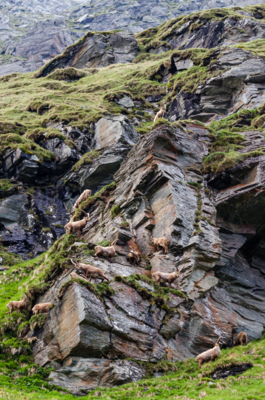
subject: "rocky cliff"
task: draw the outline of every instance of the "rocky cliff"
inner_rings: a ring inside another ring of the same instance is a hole
[[[209,347],[209,340],[221,336],[222,346],[231,347],[233,334],[244,330],[251,341],[261,337],[265,324],[264,295],[264,201],[265,41],[263,35],[265,24],[265,6],[257,6],[250,9],[217,9],[173,20],[138,35],[137,42],[131,34],[117,33],[89,34],[34,74],[12,74],[0,80],[1,122],[0,152],[2,157],[0,217],[2,242],[0,252],[3,262],[1,280],[5,290],[1,315],[1,334],[4,341],[9,337],[38,337],[33,349],[34,361],[42,367],[53,367],[49,377],[53,384],[69,390],[76,395],[82,395],[99,386],[111,386],[138,380],[151,372],[169,370],[175,362],[191,358]],[[70,217],[68,212],[84,189],[91,189],[92,193],[71,216],[76,221],[81,219],[84,211],[91,216],[82,234],[65,235],[63,227]],[[79,269],[74,267],[73,260],[103,269],[111,283],[84,280]],[[22,298],[26,292],[31,300],[27,310],[6,315],[5,302]],[[151,274],[158,271],[170,273],[177,270],[180,274],[172,286],[154,284]],[[116,239],[116,255],[111,259],[95,255],[95,245],[107,246]],[[54,305],[47,315],[32,316],[29,306],[48,301]],[[166,237],[170,244],[168,253],[155,249],[152,238]],[[154,116],[163,103],[167,105],[167,113],[153,125]],[[127,256],[130,251],[140,251],[141,262],[133,264]],[[12,266],[18,257],[28,260]],[[79,277],[70,275],[75,270]]]
[[[67,0],[55,1],[45,0],[45,2],[38,0],[15,0],[9,1],[3,0],[0,7],[0,39],[1,43],[0,66],[0,76],[14,72],[26,72],[36,70],[48,61],[58,55],[68,46],[87,33],[87,31],[94,32],[118,30],[127,30],[131,32],[138,33],[151,27],[155,27],[168,20],[192,12],[219,7],[245,6],[259,4],[260,0],[224,0],[220,1],[212,0],[203,0],[199,2],[192,0],[184,2],[179,0],[172,3],[168,0],[126,1],[115,0],[111,1],[85,0]]]

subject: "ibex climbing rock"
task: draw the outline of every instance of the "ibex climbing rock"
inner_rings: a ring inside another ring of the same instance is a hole
[[[89,191],[88,189],[84,191],[78,198],[75,203],[73,207],[73,210],[75,210],[79,207],[81,203],[89,197],[90,197],[92,193],[90,189]]]
[[[95,246],[95,255],[96,257],[100,255],[109,257],[111,261],[114,255],[116,255],[116,252],[115,245],[118,240],[117,238],[111,245],[112,246],[104,247],[99,245]]]
[[[66,229],[67,234],[71,234],[71,233],[76,231],[81,235],[86,225],[90,218],[90,215],[86,213],[82,210],[82,211],[85,215],[85,216],[82,220],[78,221],[71,221],[64,226],[65,231]]]
[[[95,267],[89,264],[85,264],[81,263],[80,262],[76,263],[71,259],[72,263],[74,264],[76,268],[80,268],[84,272],[87,279],[89,276],[89,281],[91,281],[92,277],[96,278],[97,277],[101,279],[103,281],[104,279],[110,282],[110,281],[102,269]]]

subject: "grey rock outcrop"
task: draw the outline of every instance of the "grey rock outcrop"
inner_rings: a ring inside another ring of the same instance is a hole
[[[78,68],[103,67],[111,64],[122,63],[130,63],[137,54],[138,45],[134,36],[134,35],[125,31],[123,32],[109,33],[104,34],[90,33],[86,35],[78,42],[66,50],[64,53],[45,65],[36,75],[38,77],[48,75],[57,68],[73,67]]]
[[[206,122],[212,119],[216,119],[236,112],[243,109],[253,109],[262,105],[265,100],[265,63],[263,57],[258,57],[249,52],[236,48],[226,48],[212,53],[211,60],[210,71],[217,75],[205,81],[205,84],[198,86],[194,93],[185,93],[182,90],[170,104],[168,114],[169,120],[174,121],[180,118],[192,118]],[[179,63],[175,61],[176,68]]]
[[[116,249],[118,256],[113,263],[101,258],[83,255],[83,261],[103,269],[109,278],[119,275],[124,278],[137,274],[140,288],[136,289],[121,281],[111,281],[110,286],[115,293],[98,298],[87,288],[74,282],[58,301],[58,294],[65,283],[69,281],[69,271],[65,272],[48,292],[37,300],[42,302],[50,301],[55,304],[41,330],[34,332],[40,339],[34,350],[35,360],[43,365],[54,365],[57,369],[49,375],[53,383],[64,387],[76,394],[86,393],[99,385],[103,386],[128,382],[143,376],[145,371],[136,364],[124,365],[122,359],[128,357],[142,362],[175,361],[192,357],[207,348],[207,338],[221,336],[223,344],[230,345],[233,332],[245,330],[251,340],[261,337],[265,321],[264,300],[263,248],[264,244],[263,228],[264,198],[262,188],[264,184],[264,156],[256,157],[220,174],[203,176],[199,171],[210,144],[207,128],[189,122],[184,130],[178,127],[159,126],[141,138],[128,154],[115,175],[116,189],[107,204],[99,201],[92,206],[92,217],[87,225],[84,237],[89,246],[104,240],[119,239]],[[187,299],[171,292],[167,303],[170,313],[158,304],[150,304],[146,293],[153,293],[154,289],[138,275],[146,275],[145,264],[131,266],[125,256],[135,243],[143,256],[149,256],[153,271],[160,270],[171,272],[177,268],[180,274],[172,287],[185,291]],[[154,253],[152,238],[166,236],[170,241],[169,254]],[[246,135],[245,150],[260,146],[264,136],[256,134],[254,144],[249,143],[255,132],[249,131]],[[126,240],[120,235],[120,224],[125,218],[128,223]],[[120,214],[113,218],[110,211],[114,201],[120,208]],[[211,194],[205,190],[208,184]]]

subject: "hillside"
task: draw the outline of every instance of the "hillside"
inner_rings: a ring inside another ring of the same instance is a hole
[[[195,399],[223,397],[262,399],[264,362],[263,348],[265,275],[264,270],[264,173],[265,153],[264,138],[265,116],[265,5],[215,9],[178,17],[134,36],[127,32],[90,32],[35,72],[10,74],[0,78],[0,237],[0,333],[1,383],[0,398],[15,398],[19,389],[26,398],[69,399],[79,396],[109,398],[166,398]],[[207,349],[219,336],[224,350],[216,362],[205,365],[199,373],[194,358]],[[232,368],[241,363],[254,364],[239,377],[212,382],[211,373],[221,366]],[[151,274],[159,272],[177,274],[171,288],[167,283],[156,284]],[[250,342],[246,347],[231,350],[234,334],[246,331]],[[7,315],[7,303],[22,300],[26,295],[26,307]],[[100,269],[102,275],[85,280],[83,263]],[[72,227],[90,213],[81,230],[64,231],[71,214]],[[31,308],[40,303],[50,303],[49,312],[33,315]],[[75,201],[88,188],[91,194],[72,212]],[[107,247],[115,242],[112,257],[100,253]],[[154,116],[166,104],[166,113],[154,123]],[[162,239],[166,247],[155,247],[156,239]],[[139,254],[134,261],[131,256],[133,252]]]
[[[184,1],[156,0],[142,1],[130,0],[126,1],[114,0],[110,1],[86,0],[44,0],[14,0],[10,1],[4,0],[0,6],[0,45],[1,49],[0,60],[0,76],[14,72],[24,72],[35,71],[48,61],[60,53],[88,31],[93,32],[116,30],[127,30],[131,32],[138,33],[148,28],[157,26],[166,21],[181,15],[201,10],[218,7],[241,6],[259,4],[260,0],[224,0],[220,1],[212,0],[203,0],[199,2],[192,0]]]

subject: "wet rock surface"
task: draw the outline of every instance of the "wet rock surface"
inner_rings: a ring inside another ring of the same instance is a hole
[[[247,370],[253,367],[254,366],[250,363],[244,363],[240,365],[236,365],[224,368],[222,370],[218,371],[211,375],[213,379],[225,379],[230,376],[235,376],[239,375],[243,373]]]

